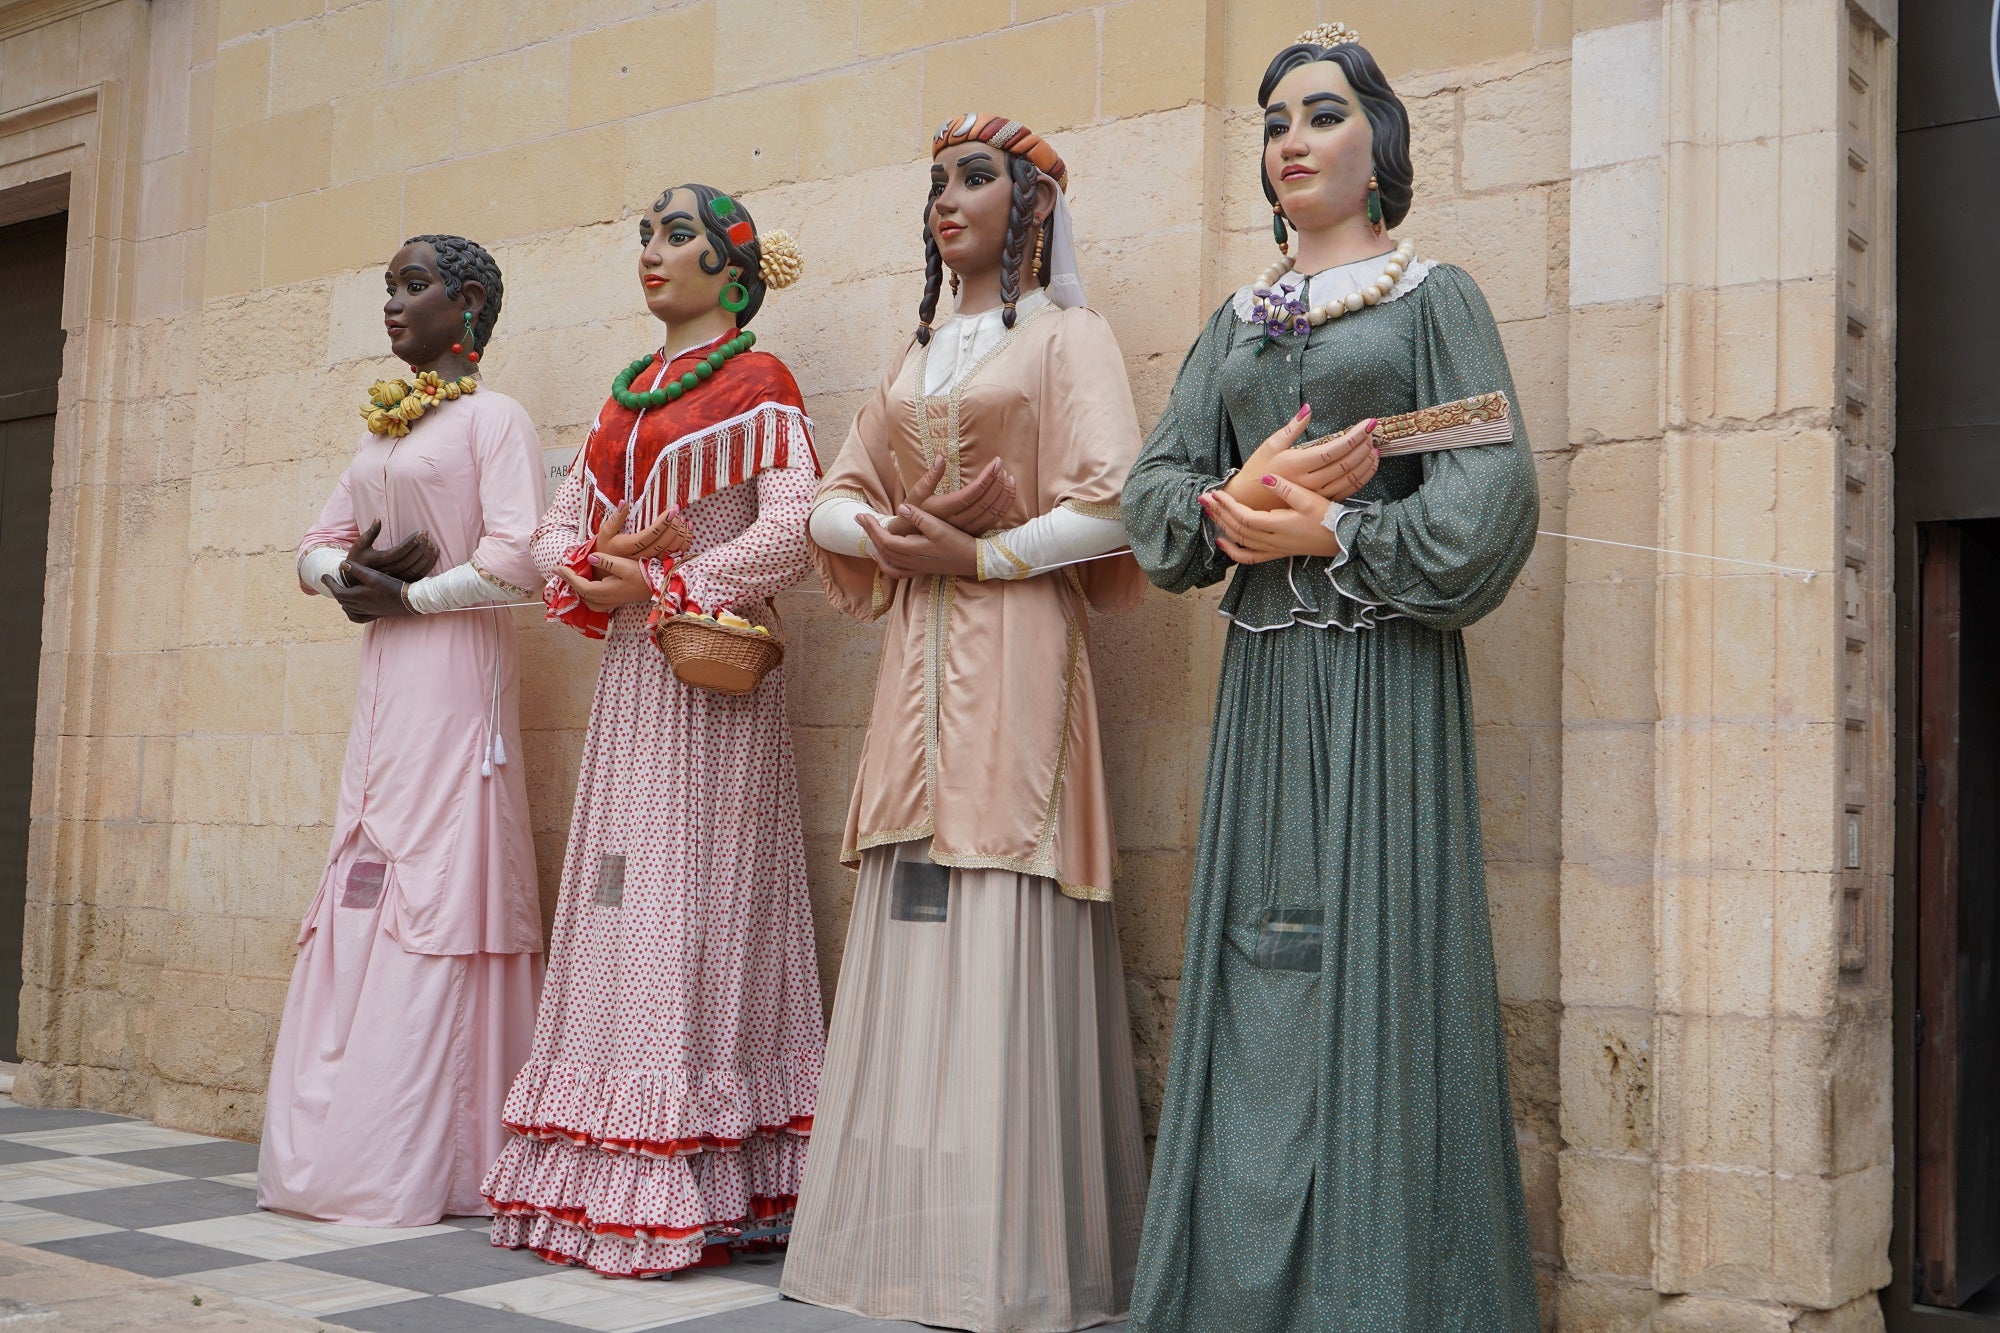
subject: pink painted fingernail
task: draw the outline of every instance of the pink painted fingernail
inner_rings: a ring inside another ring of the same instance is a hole
[[[1364,424],[1363,428],[1365,433],[1373,433],[1379,424],[1378,419],[1370,418]]]
[[[1305,403],[1300,409],[1294,420],[1301,421],[1310,417],[1312,410],[1310,403]]]
[[[913,511],[911,507],[907,505],[901,505],[898,511],[900,516],[907,518],[913,517]]]
[[[1276,482],[1276,478],[1268,473],[1259,478],[1264,486],[1275,486]]]

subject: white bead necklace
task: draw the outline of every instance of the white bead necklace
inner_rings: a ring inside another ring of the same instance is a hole
[[[1344,296],[1306,308],[1299,296],[1307,290],[1309,280],[1289,291],[1277,285],[1280,279],[1296,267],[1290,256],[1283,256],[1263,272],[1253,289],[1250,322],[1264,324],[1269,337],[1287,333],[1302,335],[1332,319],[1376,305],[1389,295],[1408,267],[1416,252],[1412,241],[1401,240],[1377,277]]]

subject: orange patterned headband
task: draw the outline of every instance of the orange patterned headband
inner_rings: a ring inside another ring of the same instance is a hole
[[[984,142],[1013,155],[1025,157],[1066,191],[1066,165],[1050,144],[1020,122],[1001,117],[969,112],[953,118],[940,127],[933,139],[933,157],[948,147],[972,141]]]

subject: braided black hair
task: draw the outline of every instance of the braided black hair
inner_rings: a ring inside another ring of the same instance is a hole
[[[748,295],[748,303],[733,316],[737,327],[746,329],[759,310],[769,288],[761,272],[762,250],[754,220],[741,199],[709,185],[686,182],[663,191],[650,211],[661,211],[674,192],[684,190],[690,192],[696,199],[695,213],[710,243],[711,253],[702,255],[697,261],[704,274],[715,275],[731,265],[740,271],[739,281]],[[748,242],[738,246],[728,235],[730,226],[738,221],[750,224],[752,236]],[[712,205],[719,199],[728,199],[734,208],[725,215],[718,215]]]
[[[924,208],[925,286],[919,309],[920,323],[915,335],[920,346],[929,343],[943,279],[943,265],[940,252],[930,226],[932,209],[944,190],[944,182],[934,178]]]
[[[502,307],[503,285],[500,268],[489,252],[479,244],[462,236],[446,234],[425,234],[408,238],[403,244],[429,243],[435,253],[439,275],[448,296],[458,300],[465,282],[476,281],[484,286],[486,297],[484,306],[475,320],[473,334],[476,348],[482,350],[488,347]]]
[[[1359,44],[1348,42],[1326,48],[1313,43],[1297,43],[1283,49],[1271,61],[1258,90],[1258,105],[1266,108],[1278,83],[1288,74],[1306,64],[1322,60],[1335,63],[1343,70],[1357,95],[1371,127],[1373,165],[1386,229],[1394,229],[1405,219],[1413,197],[1413,168],[1409,149],[1410,129],[1407,111],[1394,92],[1372,54]],[[1260,175],[1267,200],[1276,204],[1275,188],[1260,164]]]
[[[1036,225],[1035,210],[1036,185],[1040,177],[1039,169],[1024,156],[1008,155],[1008,171],[1012,184],[1008,223],[1002,252],[1001,285],[1004,325],[1010,329],[1014,327],[1021,274],[1029,235]]]

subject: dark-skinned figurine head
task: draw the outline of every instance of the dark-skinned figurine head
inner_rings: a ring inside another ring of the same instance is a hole
[[[1066,166],[1050,144],[1018,121],[969,111],[946,122],[934,136],[931,184],[924,211],[926,282],[920,308],[919,343],[928,343],[947,264],[962,276],[999,268],[1005,326],[1013,328],[1023,276],[1067,179]],[[1050,258],[1044,246],[1036,282],[1047,285]]]
[[[668,325],[687,322],[720,306],[731,311],[736,327],[747,328],[758,312],[769,288],[789,286],[800,270],[797,246],[784,231],[760,232],[745,203],[707,184],[686,183],[666,189],[639,220],[639,274],[648,310]]]
[[[392,259],[385,275],[388,296],[383,309],[392,352],[411,367],[426,368],[455,353],[469,364],[475,364],[490,342],[502,307],[503,277],[493,257],[481,245],[459,235],[427,234],[408,238]],[[472,345],[465,345],[467,313],[472,315]]]
[[[1265,196],[1297,226],[1310,230],[1365,207],[1369,178],[1376,180],[1383,228],[1392,230],[1402,222],[1411,204],[1413,176],[1408,115],[1371,53],[1340,23],[1317,26],[1280,51],[1269,64],[1258,89],[1258,104],[1267,112],[1260,174]],[[1282,131],[1292,131],[1295,156],[1279,162]]]

